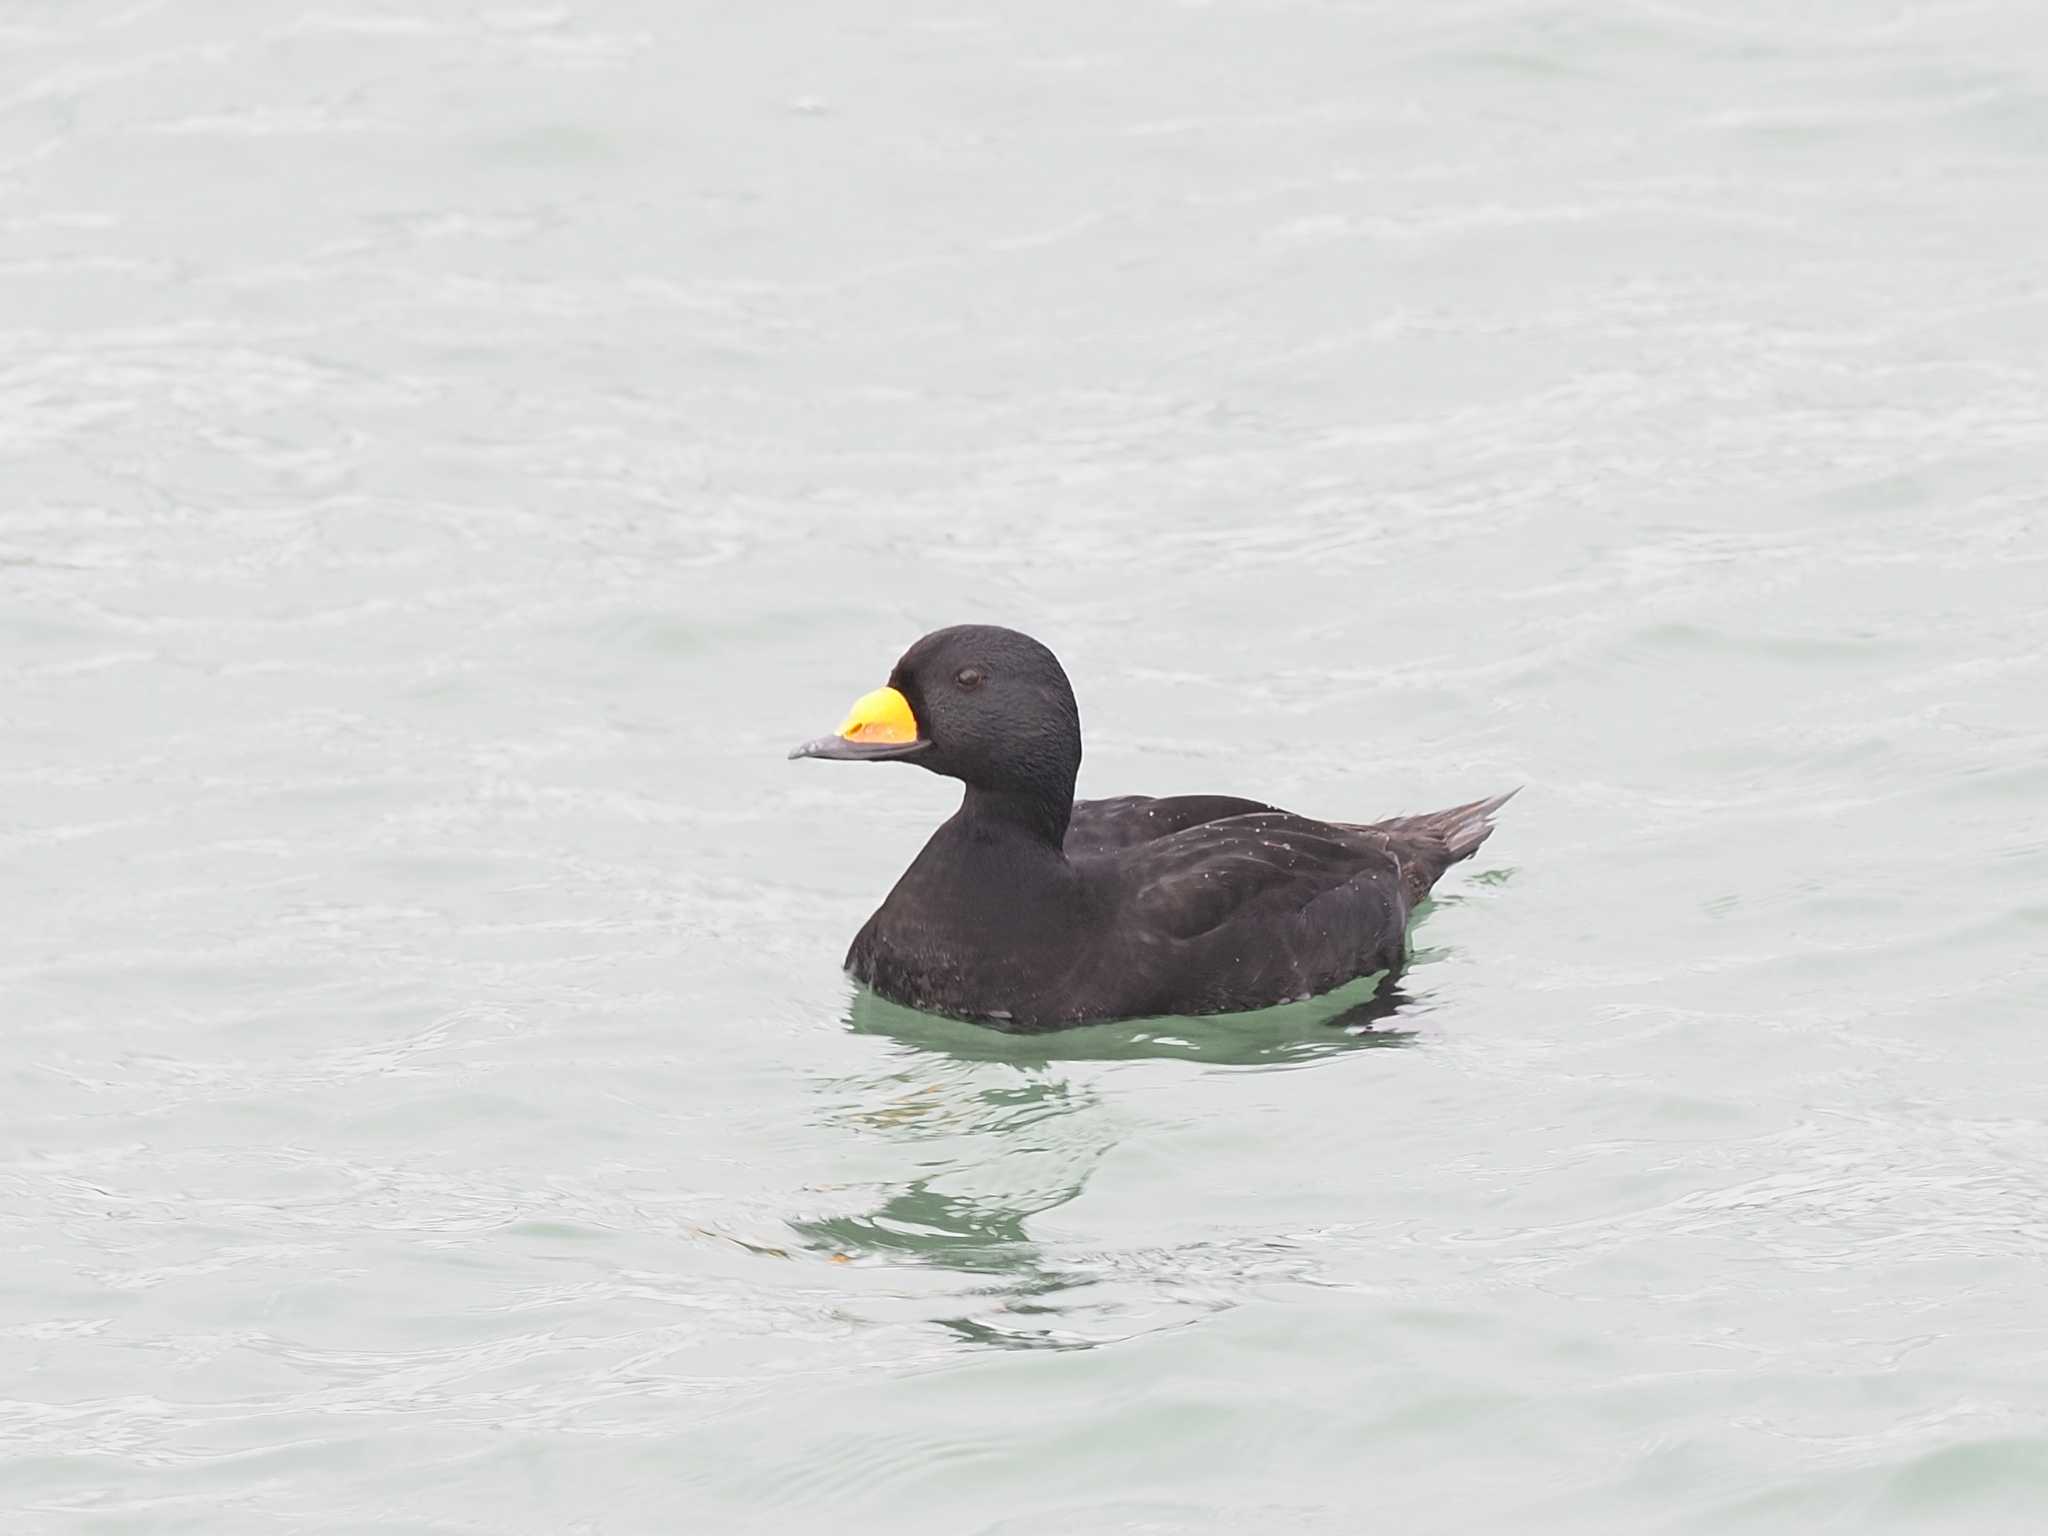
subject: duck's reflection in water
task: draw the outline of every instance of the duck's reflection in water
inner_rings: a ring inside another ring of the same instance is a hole
[[[895,1048],[875,1071],[820,1082],[828,1121],[899,1147],[917,1171],[884,1187],[873,1208],[792,1223],[801,1245],[835,1261],[905,1265],[966,1278],[969,1284],[936,1294],[918,1287],[922,1318],[977,1346],[1072,1349],[1174,1325],[1233,1303],[1253,1282],[1304,1271],[1307,1261],[1290,1245],[1277,1239],[1102,1251],[1041,1242],[1027,1230],[1033,1219],[1075,1200],[1107,1154],[1144,1121],[1114,1090],[1128,1063],[1175,1060],[1238,1069],[1303,1067],[1350,1051],[1406,1045],[1415,1033],[1392,1026],[1415,1006],[1394,988],[1373,992],[1368,981],[1306,1003],[1246,1015],[1133,1021],[1037,1035],[1010,1034],[905,1009],[862,991],[853,1000],[845,1021],[854,1032],[893,1041]]]

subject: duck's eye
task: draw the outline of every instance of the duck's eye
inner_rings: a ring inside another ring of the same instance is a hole
[[[969,666],[961,669],[956,675],[955,680],[957,685],[966,690],[977,689],[985,680],[985,673],[979,667]]]

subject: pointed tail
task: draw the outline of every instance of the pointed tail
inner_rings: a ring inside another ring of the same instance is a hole
[[[1502,794],[1439,811],[1397,818],[1373,824],[1371,830],[1392,833],[1409,833],[1439,839],[1448,855],[1447,863],[1469,858],[1494,831],[1493,814],[1520,790],[1519,786]]]

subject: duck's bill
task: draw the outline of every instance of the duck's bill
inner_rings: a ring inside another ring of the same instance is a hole
[[[857,700],[836,734],[807,742],[790,751],[790,759],[811,757],[834,760],[872,761],[908,757],[924,750],[932,744],[921,735],[913,709],[904,695],[893,687],[883,687]]]
[[[801,744],[789,752],[790,759],[809,758],[852,761],[872,761],[909,757],[930,747],[929,741],[919,739],[906,742],[853,741],[841,736],[827,736]]]

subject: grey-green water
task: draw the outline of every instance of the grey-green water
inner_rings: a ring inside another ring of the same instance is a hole
[[[0,1529],[30,1532],[1134,1532],[2040,1530],[2048,1515],[2048,14],[2032,2],[993,5],[75,4],[0,7],[0,1230]],[[1399,1007],[1362,1035],[1304,1014],[1011,1040],[854,998],[837,960],[950,796],[916,771],[784,763],[926,627],[973,617],[1031,628],[1068,661],[1089,729],[1083,792],[1232,790],[1343,818],[1421,810],[1526,782],[1484,855],[1442,885]]]

